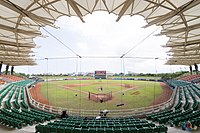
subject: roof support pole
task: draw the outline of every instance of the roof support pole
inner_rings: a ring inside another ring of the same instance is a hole
[[[192,66],[190,64],[189,69],[190,69],[190,73],[192,76]]]
[[[14,65],[13,67],[12,65],[10,74],[13,75],[14,69]]]
[[[6,69],[5,73],[7,76],[8,73],[9,65],[6,65]]]
[[[198,74],[198,65],[195,63],[194,65],[196,74]]]
[[[1,76],[1,71],[3,63],[1,60],[0,67],[0,74]]]

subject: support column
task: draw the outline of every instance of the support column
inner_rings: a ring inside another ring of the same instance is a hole
[[[198,74],[198,65],[195,63],[194,65],[196,74]]]
[[[0,74],[1,76],[1,71],[3,62],[1,62],[0,65]]]
[[[6,65],[6,68],[5,75],[9,74],[8,73],[9,65]]]
[[[14,65],[13,67],[12,65],[10,74],[13,75],[14,69]]]
[[[189,66],[190,70],[190,74],[192,75],[192,66],[191,65]]]

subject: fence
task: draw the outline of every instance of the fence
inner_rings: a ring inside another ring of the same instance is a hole
[[[111,100],[112,100],[112,92],[106,93],[102,94],[104,93],[96,93],[88,92],[88,99],[91,100],[95,101],[96,102],[102,102],[100,103],[105,102]]]

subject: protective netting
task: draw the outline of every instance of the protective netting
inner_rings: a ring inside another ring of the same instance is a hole
[[[102,102],[100,103],[108,101],[112,99],[112,92],[104,93],[95,93],[89,92],[88,95],[88,99],[91,100],[95,101],[96,102]]]

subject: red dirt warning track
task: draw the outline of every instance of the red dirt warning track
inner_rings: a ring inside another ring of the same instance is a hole
[[[164,83],[160,83],[161,88],[162,86],[163,92],[157,99],[156,97],[155,101],[149,106],[154,105],[160,104],[168,100],[171,96],[173,91],[168,85]]]
[[[49,103],[47,99],[41,94],[41,87],[42,83],[37,83],[35,87],[30,90],[30,92],[32,96],[32,98],[39,102],[44,104],[48,104]]]

